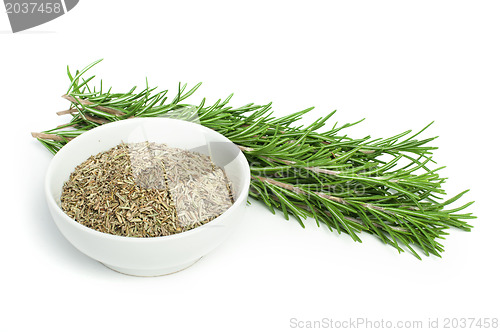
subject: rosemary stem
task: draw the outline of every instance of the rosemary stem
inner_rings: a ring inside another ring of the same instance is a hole
[[[61,97],[71,102],[76,104],[80,104],[90,106],[98,110],[108,113],[112,115],[117,115],[121,116],[126,114],[122,112],[112,108],[100,106],[93,103],[87,100],[82,99],[73,97],[66,94],[65,94]]]

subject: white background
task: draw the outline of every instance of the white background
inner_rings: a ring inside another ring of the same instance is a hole
[[[498,187],[500,80],[500,2],[494,1],[112,1],[82,0],[71,12],[51,22],[22,33],[11,34],[6,13],[0,13],[0,101],[3,153],[1,166],[0,305],[0,331],[185,331],[289,331],[291,318],[302,320],[367,318],[373,320],[420,320],[454,318],[500,318],[498,257],[499,249]],[[438,135],[436,158],[439,164],[449,166],[441,174],[450,178],[445,187],[451,193],[472,189],[463,201],[477,201],[469,210],[477,215],[472,233],[451,230],[445,242],[443,258],[429,257],[419,261],[407,253],[401,254],[368,235],[362,236],[363,244],[355,243],[346,235],[335,234],[309,220],[303,230],[298,223],[274,216],[255,201],[239,228],[229,240],[192,267],[178,274],[154,278],[138,278],[118,274],[78,252],[63,238],[52,221],[45,204],[42,183],[51,156],[29,133],[54,127],[68,120],[54,115],[69,106],[60,96],[67,90],[66,64],[75,70],[101,57],[106,60],[93,72],[118,90],[144,84],[146,75],[150,83],[174,90],[178,82],[205,83],[191,101],[198,103],[204,95],[212,102],[234,92],[233,105],[274,102],[275,113],[281,116],[313,105],[318,107],[308,121],[337,108],[335,119],[342,123],[367,118],[365,122],[345,132],[351,136],[386,137],[408,129],[420,129],[432,120],[437,121],[422,137]]]

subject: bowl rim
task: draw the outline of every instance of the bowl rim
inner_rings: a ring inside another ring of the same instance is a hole
[[[190,230],[179,233],[164,236],[148,237],[129,237],[101,232],[81,224],[67,215],[57,203],[52,194],[50,189],[51,185],[50,181],[54,172],[55,165],[58,160],[64,157],[65,151],[70,149],[87,135],[92,132],[95,135],[101,132],[105,132],[110,128],[125,125],[125,123],[138,122],[138,123],[163,121],[168,122],[181,122],[185,125],[190,126],[197,130],[202,130],[209,131],[226,141],[233,144],[228,138],[214,130],[200,124],[178,119],[166,118],[134,118],[111,122],[92,129],[76,137],[63,146],[52,158],[46,171],[44,188],[47,202],[52,208],[52,211],[57,211],[64,221],[89,234],[89,235],[107,238],[114,241],[139,242],[168,241],[168,239],[179,239],[183,237],[195,235],[197,233],[202,232],[208,228],[216,226],[220,223],[221,218],[236,209],[241,205],[246,203],[251,176],[248,161],[240,149],[236,159],[242,159],[244,175],[242,193],[227,210],[217,217],[207,223]]]

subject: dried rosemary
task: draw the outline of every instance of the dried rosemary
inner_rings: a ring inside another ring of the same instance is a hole
[[[77,167],[63,187],[61,198],[61,206],[64,212],[81,224],[104,233],[132,237],[152,237],[169,235],[186,231],[202,225],[216,218],[232,205],[233,199],[230,183],[223,170],[214,164],[209,156],[181,149],[171,148],[164,144],[144,142],[138,143],[121,144],[111,149],[91,157]]]

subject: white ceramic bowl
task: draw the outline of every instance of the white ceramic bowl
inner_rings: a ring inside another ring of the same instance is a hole
[[[250,172],[247,160],[238,148],[222,135],[198,124],[174,119],[160,118],[142,118],[119,121],[107,124],[91,130],[72,140],[55,155],[48,168],[45,183],[45,188],[48,205],[56,225],[69,242],[82,252],[112,269],[127,274],[141,276],[154,276],[172,273],[187,268],[216,247],[227,237],[241,218],[246,204],[250,179]],[[60,197],[63,185],[77,166],[93,155],[111,148],[123,142],[128,143],[147,141],[165,144],[174,147],[210,153],[214,162],[225,170],[235,192],[235,202],[227,211],[207,224],[185,232],[168,236],[145,238],[136,238],[113,235],[100,232],[82,225],[65,214],[60,207]]]

